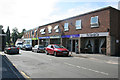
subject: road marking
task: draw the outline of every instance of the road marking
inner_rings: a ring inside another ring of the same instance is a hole
[[[21,73],[22,74],[27,78],[30,80],[33,80],[22,71],[20,71]]]
[[[64,62],[64,64],[66,64],[70,66],[79,68],[87,70],[98,73],[106,75],[110,75],[107,73],[103,72],[91,69],[80,66],[78,66]]]

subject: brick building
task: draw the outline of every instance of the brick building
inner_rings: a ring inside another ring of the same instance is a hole
[[[90,12],[76,16],[61,20],[55,22],[40,26],[36,28],[25,32],[24,37],[25,39],[23,40],[27,41],[27,38],[29,42],[27,43],[31,43],[34,47],[34,45],[39,44],[46,46],[49,44],[61,44],[71,51],[78,53],[92,53],[96,54],[97,53],[109,55],[117,55],[118,57],[118,53],[120,53],[119,47],[120,45],[120,41],[119,43],[120,37],[120,32],[119,34],[120,26],[120,11],[114,8],[110,7],[106,7],[95,11]]]

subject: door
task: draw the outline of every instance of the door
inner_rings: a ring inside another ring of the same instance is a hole
[[[94,49],[95,53],[99,53],[99,39],[96,38],[95,41],[94,47],[95,45]]]
[[[51,46],[51,51],[50,49],[51,54],[54,54],[54,48],[55,47]]]

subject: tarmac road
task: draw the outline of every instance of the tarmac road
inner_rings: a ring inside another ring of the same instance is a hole
[[[3,54],[7,56],[9,60],[13,63],[22,75],[28,78],[118,78],[118,64],[115,64],[107,63],[101,60],[97,60],[89,58],[79,57],[56,57],[51,55],[47,55],[44,53],[36,53],[29,51],[25,51],[21,50],[20,53],[21,54],[13,55]]]

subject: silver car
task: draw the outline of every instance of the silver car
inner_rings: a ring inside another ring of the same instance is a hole
[[[32,52],[45,52],[45,47],[42,45],[36,45],[32,48]]]

